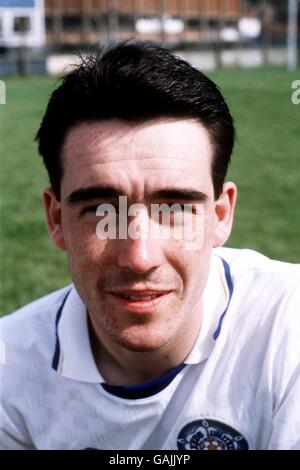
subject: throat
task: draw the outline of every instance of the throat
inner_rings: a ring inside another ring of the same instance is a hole
[[[115,339],[110,337],[98,323],[94,324],[95,320],[88,315],[88,325],[91,349],[97,368],[105,383],[112,386],[133,386],[153,381],[161,377],[184,363],[185,358],[188,356],[196,340],[201,326],[202,315],[198,313],[197,317],[197,321],[190,321],[194,328],[181,328],[170,338],[167,337],[167,341],[156,342],[156,349],[132,349],[119,342]],[[151,328],[147,332],[147,324],[144,330],[138,325],[133,334],[137,331],[143,331],[145,339],[148,333],[147,344],[155,343],[156,338],[153,334],[159,325]],[[138,345],[138,341],[132,341],[132,344]]]
[[[179,364],[171,364],[171,362],[165,359],[165,361],[160,358],[155,358],[153,353],[131,353],[127,351],[126,352],[127,357],[133,355],[134,357],[120,362],[104,348],[100,348],[101,352],[98,356],[97,366],[106,384],[114,386],[134,386],[151,382],[158,379],[163,376]]]

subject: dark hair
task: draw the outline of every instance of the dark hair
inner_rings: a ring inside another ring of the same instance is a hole
[[[120,118],[128,121],[145,120],[157,117],[182,117],[198,119],[209,133],[214,149],[214,156],[212,166],[212,174],[215,197],[220,195],[234,143],[235,135],[233,119],[218,87],[202,73],[186,62],[165,49],[148,42],[137,42],[127,41],[106,48],[95,56],[82,59],[81,64],[65,77],[59,87],[52,93],[39,130],[36,136],[41,154],[48,172],[51,186],[57,198],[60,199],[60,186],[63,173],[63,163],[60,155],[63,142],[68,130],[78,122],[114,118]]]

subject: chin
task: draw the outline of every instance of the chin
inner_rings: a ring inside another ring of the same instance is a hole
[[[119,342],[119,346],[120,346],[129,351],[139,353],[150,353],[158,351],[162,346],[159,347],[155,345],[139,344],[134,344],[127,342]]]
[[[169,339],[160,336],[148,334],[140,335],[126,332],[128,333],[121,335],[112,334],[111,339],[120,346],[125,349],[129,351],[135,352],[148,353],[158,351],[164,347],[168,343]]]

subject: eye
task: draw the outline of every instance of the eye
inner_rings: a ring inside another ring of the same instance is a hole
[[[120,213],[119,212],[119,204],[117,203],[113,203],[109,202],[111,203],[98,203],[97,205],[93,205],[84,207],[81,211],[81,215],[88,214],[92,214],[97,215],[97,209],[103,204],[107,205],[109,206],[109,210],[104,208],[103,211],[103,215],[107,215],[108,212],[113,212],[116,214]]]
[[[98,207],[98,205],[93,205],[95,206],[91,206],[85,207],[84,210],[83,208],[81,212],[82,214],[89,213],[94,213],[96,216],[96,211]]]
[[[172,203],[168,203],[168,205],[170,209],[171,210],[180,212],[184,210],[184,204],[178,203],[179,202],[174,202]]]
[[[175,212],[179,211],[179,212],[184,210],[184,204],[179,203],[174,201],[175,202],[168,202],[162,203],[161,207],[162,211],[165,210]]]
[[[190,213],[195,214],[196,212],[196,205],[191,203],[183,202],[185,203],[174,202],[170,202],[172,203],[166,203],[167,207],[168,205],[168,210],[169,210],[176,213],[177,212],[181,212],[186,214]]]

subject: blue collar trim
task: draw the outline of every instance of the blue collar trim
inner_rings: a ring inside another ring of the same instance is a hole
[[[58,369],[59,360],[60,356],[60,344],[58,334],[58,324],[61,317],[62,311],[66,301],[71,291],[72,290],[70,290],[65,297],[62,302],[58,311],[57,311],[55,323],[55,330],[56,340],[55,349],[52,362],[52,368],[57,371]]]
[[[146,398],[154,395],[158,393],[167,387],[181,370],[187,365],[185,364],[180,364],[180,365],[169,371],[167,373],[160,377],[151,381],[145,382],[146,383],[130,386],[119,386],[111,385],[104,383],[101,384],[104,389],[109,393],[118,397],[132,400]]]
[[[222,323],[225,316],[229,307],[234,288],[229,264],[222,258],[221,258],[224,268],[225,276],[227,284],[229,291],[229,296],[228,301],[226,307],[219,320],[218,326],[213,335],[214,340],[218,340],[217,339],[221,331]]]

